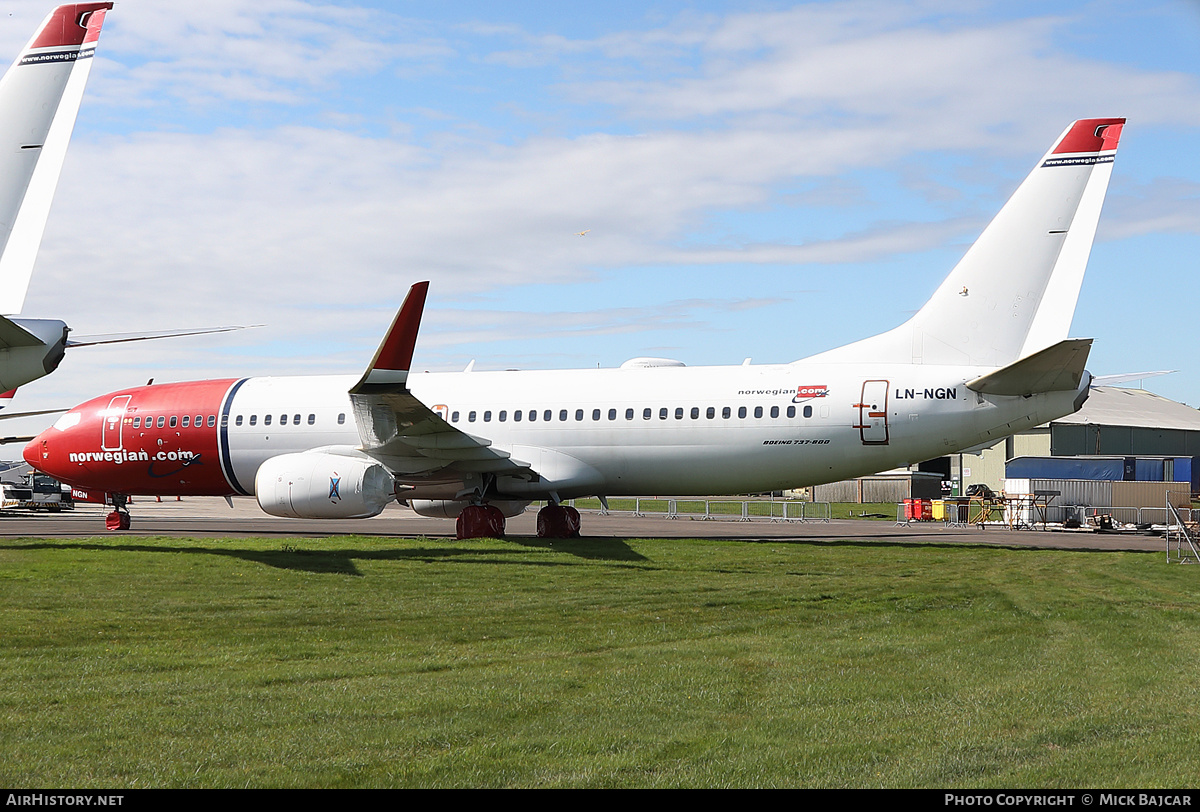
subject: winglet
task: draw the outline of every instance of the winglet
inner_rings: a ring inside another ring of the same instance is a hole
[[[88,2],[62,5],[49,14],[0,82],[0,177],[5,179],[0,192],[0,314],[15,314],[21,311],[82,96],[106,11],[112,8],[112,2]]]
[[[355,395],[376,387],[404,387],[414,352],[416,339],[429,285],[427,281],[413,285],[363,376],[350,392]]]

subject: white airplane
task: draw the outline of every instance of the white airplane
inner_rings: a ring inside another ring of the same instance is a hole
[[[374,517],[398,497],[420,514],[458,518],[458,537],[502,536],[505,520],[536,500],[549,500],[538,516],[538,534],[555,538],[578,534],[579,515],[561,501],[581,496],[714,495],[759,492],[839,480],[958,452],[1077,411],[1088,396],[1090,376],[1084,368],[1092,340],[1067,336],[1125,119],[1079,120],[1068,127],[922,309],[905,324],[882,334],[789,364],[691,368],[666,359],[636,358],[617,369],[410,374],[427,282],[414,285],[364,375],[357,377],[236,378],[139,387],[105,395],[76,407],[27,445],[23,456],[33,467],[87,492],[103,492],[115,506],[109,525],[129,527],[125,504],[129,495],[253,495],[269,515],[307,518]]]
[[[180,332],[86,336],[68,339],[69,328],[62,320],[17,318],[23,307],[38,252],[106,12],[112,8],[112,2],[86,2],[59,6],[49,14],[0,81],[0,315],[0,390],[6,394],[57,369],[68,347],[223,331],[231,328],[211,328]]]

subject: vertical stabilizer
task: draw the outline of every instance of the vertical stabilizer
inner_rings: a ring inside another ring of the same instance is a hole
[[[21,311],[36,257],[106,11],[112,7],[111,1],[62,5],[50,13],[0,82],[0,294],[0,314],[16,314]]]
[[[1059,342],[1067,337],[1125,118],[1079,119],[1066,129],[924,306],[912,319],[892,331],[806,359],[818,362],[876,361],[885,363],[1004,366]]]

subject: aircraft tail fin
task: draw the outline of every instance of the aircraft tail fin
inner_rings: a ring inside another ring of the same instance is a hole
[[[877,361],[887,363],[994,366],[1001,367],[1054,345],[1067,337],[1125,118],[1100,118],[1075,121],[1066,129],[919,312],[907,322],[891,331],[806,359],[815,362]]]
[[[90,68],[106,10],[112,9],[112,2],[87,2],[58,6],[47,17],[0,82],[0,178],[5,179],[0,191],[0,314],[13,315],[21,311],[53,197]]]

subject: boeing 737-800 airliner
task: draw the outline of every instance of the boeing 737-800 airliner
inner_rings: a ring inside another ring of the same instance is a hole
[[[956,452],[1077,411],[1088,395],[1090,378],[1084,368],[1092,340],[1067,337],[1125,119],[1078,120],[1067,128],[921,310],[905,324],[882,334],[785,365],[692,367],[659,359],[636,359],[615,370],[410,373],[428,283],[415,284],[362,377],[235,378],[148,386],[107,394],[76,407],[25,447],[25,458],[34,467],[80,489],[106,493],[125,527],[129,495],[254,495],[265,512],[283,517],[370,518],[398,497],[423,514],[458,518],[459,537],[504,534],[504,520],[535,500],[548,500],[538,517],[539,534],[558,538],[579,532],[579,514],[560,502],[580,496],[693,495],[759,492],[840,480]]]

